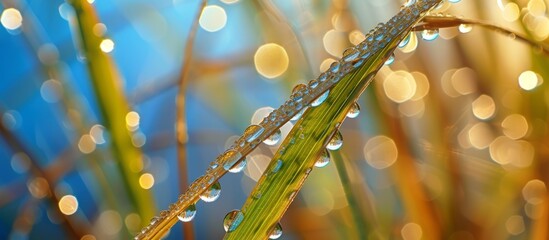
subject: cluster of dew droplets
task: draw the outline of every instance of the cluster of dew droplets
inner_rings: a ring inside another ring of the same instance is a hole
[[[289,100],[273,111],[258,124],[249,126],[241,137],[227,150],[211,163],[205,175],[200,177],[191,184],[186,192],[180,196],[177,203],[170,205],[169,211],[162,211],[160,217],[155,217],[148,226],[144,228],[136,238],[143,238],[163,219],[169,217],[177,217],[182,221],[191,221],[196,211],[194,204],[182,209],[181,207],[194,199],[200,193],[200,198],[207,202],[215,201],[219,196],[221,188],[217,181],[225,171],[240,172],[246,164],[245,160],[240,161],[242,157],[255,148],[262,141],[268,145],[275,145],[283,138],[279,128],[290,119],[297,120],[308,106],[315,107],[325,102],[330,93],[330,89],[345,76],[356,69],[360,68],[374,56],[378,56],[380,52],[384,50],[386,46],[394,40],[400,40],[405,46],[408,36],[402,38],[402,33],[408,30],[421,16],[440,2],[440,0],[408,0],[401,11],[385,24],[380,24],[366,35],[363,42],[345,51],[342,59],[332,64],[328,70],[315,79],[311,80],[306,84],[301,84],[295,87]],[[224,223],[228,232],[235,230],[245,216],[239,211],[235,210],[226,215]],[[341,134],[337,130],[325,148],[332,150],[336,150],[340,148],[343,142]],[[348,118],[356,117],[360,111],[357,104],[353,104],[348,113]],[[269,173],[276,173],[282,166],[282,159],[277,159]],[[388,54],[385,59],[389,63],[394,61],[394,55]],[[329,156],[324,158],[323,162],[329,161]],[[458,2],[454,0],[450,2]]]

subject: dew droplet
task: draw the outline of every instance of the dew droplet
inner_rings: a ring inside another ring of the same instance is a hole
[[[324,150],[321,155],[317,160],[314,165],[316,166],[314,167],[322,168],[328,165],[330,161],[330,155],[328,151],[329,150],[324,149]]]
[[[306,108],[304,108],[300,111],[289,120],[294,121],[296,121],[300,119],[304,112],[305,112]]]
[[[244,159],[240,162],[233,166],[229,171],[229,172],[234,173],[238,173],[242,171],[246,165],[247,164],[247,160],[246,158]]]
[[[358,103],[356,102],[354,102],[348,112],[346,116],[349,118],[356,118],[360,113],[360,107]]]
[[[394,54],[391,54],[387,60],[386,60],[384,64],[387,65],[391,65],[393,62],[394,64],[395,58]]]
[[[271,146],[275,145],[279,142],[282,137],[282,134],[279,128],[278,130],[277,128],[276,132],[271,135],[263,141],[266,145],[270,145]]]
[[[471,24],[460,24],[458,28],[458,30],[462,33],[467,33],[471,31],[472,31],[473,27]]]
[[[273,166],[272,168],[271,166],[272,171],[271,169],[271,173],[277,173],[281,168],[283,164],[283,161],[280,159],[278,159]]]
[[[326,147],[329,150],[338,150],[343,144],[343,138],[341,134],[337,129],[336,132],[333,136],[331,140],[329,142]]]
[[[283,232],[282,233],[282,228],[280,224],[281,223],[277,223],[273,228],[269,236],[269,239],[277,239],[281,237],[279,236],[281,236]]]
[[[245,130],[243,136],[246,140],[247,142],[251,142],[258,138],[264,131],[264,128],[258,125],[249,125]]]
[[[324,102],[327,98],[329,94],[329,91],[331,90],[328,90],[325,92],[311,103],[311,106],[315,107],[318,106]]]
[[[343,54],[343,58],[342,59],[346,62],[350,62],[356,60],[360,54],[360,51],[359,51],[353,47],[346,49]]]
[[[240,210],[234,210],[226,214],[223,221],[223,226],[226,232],[231,232],[235,230],[240,224],[243,221],[244,217],[244,216]]]
[[[306,93],[307,89],[307,85],[303,84],[298,84],[293,88],[292,93],[291,99],[292,99],[297,102],[302,101],[303,99],[303,97]]]
[[[209,189],[201,194],[200,197],[204,202],[212,202],[218,199],[220,195],[221,191],[221,186],[219,182],[216,182],[212,185],[211,185]]]
[[[184,222],[188,222],[194,219],[194,218],[196,214],[196,206],[195,204],[191,204],[182,212],[177,216],[180,221]]]
[[[427,41],[432,41],[438,38],[439,34],[439,31],[436,29],[425,29],[427,30],[423,30],[421,34],[422,38]]]
[[[229,170],[233,167],[238,160],[242,157],[241,153],[233,149],[229,149],[221,155],[220,156],[218,159],[218,161],[222,164],[223,164],[224,169],[228,171]]]
[[[410,42],[412,35],[410,32],[409,34],[407,34],[405,38],[402,40],[401,41],[398,45],[398,48],[403,48],[409,44],[407,43],[411,43]]]
[[[461,1],[462,0],[448,0],[448,2],[453,3],[457,3]]]

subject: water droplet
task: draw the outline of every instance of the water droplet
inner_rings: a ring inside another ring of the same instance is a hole
[[[461,33],[467,33],[471,31],[473,27],[471,24],[460,24],[458,28]]]
[[[269,236],[269,239],[277,239],[281,236],[283,232],[282,233],[282,228],[280,224],[281,223],[277,223],[272,230]]]
[[[328,151],[329,150],[324,149],[323,153],[321,155],[317,161],[315,163],[315,167],[321,168],[327,166],[329,164],[330,160],[330,155]]]
[[[410,42],[412,35],[410,32],[407,36],[406,34],[406,37],[402,40],[401,41],[398,45],[399,48],[403,48],[410,43]]]
[[[226,232],[231,232],[235,230],[243,220],[244,216],[240,210],[234,210],[230,212],[224,217],[223,224],[223,226]]]
[[[393,62],[394,64],[395,58],[394,54],[391,54],[387,60],[386,60],[384,64],[387,65],[391,65]]]
[[[293,88],[292,93],[291,99],[292,99],[297,102],[302,101],[304,95],[307,94],[307,85],[303,84],[298,84]]]
[[[307,108],[303,108],[302,110],[295,115],[289,120],[294,121],[295,121],[299,120],[305,111],[306,109]]]
[[[229,149],[218,158],[218,161],[222,164],[223,164],[224,169],[228,171],[229,170],[233,167],[238,160],[242,157],[241,153],[235,150],[231,149]]]
[[[448,2],[453,3],[457,3],[461,1],[462,0],[448,0]]]
[[[212,202],[218,199],[220,195],[221,191],[221,186],[219,182],[216,182],[206,191],[201,194],[200,197],[204,202]]]
[[[329,94],[329,91],[331,90],[328,90],[325,92],[311,103],[311,106],[315,107],[318,106],[324,102],[327,98]]]
[[[192,204],[189,206],[182,212],[177,216],[180,221],[184,222],[188,222],[194,219],[194,218],[196,214],[196,205],[194,204]]]
[[[425,29],[427,30],[423,30],[421,34],[423,39],[427,41],[432,41],[438,38],[439,34],[439,31],[436,29]]]
[[[349,118],[356,118],[360,113],[360,107],[358,103],[356,102],[354,102],[348,112],[346,116]]]
[[[275,145],[279,142],[282,137],[282,134],[279,128],[278,130],[263,141],[266,145],[270,145],[271,146]]]
[[[312,89],[316,88],[319,84],[318,80],[314,79],[310,81],[309,80],[308,86]]]
[[[343,138],[341,134],[337,129],[336,131],[332,138],[329,142],[326,147],[329,150],[338,150],[343,144]]]
[[[283,161],[281,159],[277,159],[275,163],[271,169],[272,169],[271,172],[272,173],[277,173],[281,168],[283,164]]]
[[[337,73],[339,71],[340,67],[340,63],[336,61],[337,62],[333,62],[330,67],[329,70],[329,71],[333,73]]]
[[[244,159],[239,163],[238,163],[232,167],[229,171],[229,172],[234,173],[238,173],[242,171],[246,165],[247,164],[247,160],[246,158]]]
[[[343,54],[343,59],[345,62],[349,62],[353,61],[358,58],[359,54],[360,56],[360,51],[359,51],[353,47],[346,49]]]
[[[249,125],[245,130],[243,136],[246,140],[247,142],[251,142],[258,138],[264,131],[264,128],[258,125]]]

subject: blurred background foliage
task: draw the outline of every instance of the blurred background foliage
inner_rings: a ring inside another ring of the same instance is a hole
[[[59,0],[46,1],[0,0],[0,172],[0,239],[117,239],[132,236],[156,214],[178,198],[181,175],[191,181],[204,173],[209,163],[251,123],[256,123],[288,97],[293,86],[315,77],[341,55],[344,49],[361,41],[364,33],[397,12],[402,2],[375,0],[290,0],[268,1],[216,0],[208,2],[200,17],[186,91],[187,149],[188,172],[179,172],[176,155],[175,104],[178,80],[192,23],[199,13],[199,1],[168,0],[152,1],[73,1],[95,11],[100,22],[85,26],[91,35],[82,37],[74,10],[69,3]],[[375,81],[360,99],[361,115],[344,123],[341,129],[345,144],[332,160],[345,163],[314,170],[282,221],[285,239],[351,239],[357,236],[386,239],[421,239],[425,232],[440,232],[445,239],[547,239],[549,223],[549,202],[546,184],[549,180],[549,87],[549,60],[540,51],[507,36],[472,26],[463,25],[458,28],[443,29],[435,41],[424,41],[418,32],[407,46],[397,50],[395,62],[382,68]],[[542,43],[549,37],[549,21],[546,0],[464,0],[455,4],[445,4],[439,11],[504,26]],[[198,203],[194,227],[197,239],[218,239],[223,236],[222,217],[231,210],[240,208],[277,148],[263,145],[250,155],[244,173],[227,175],[221,179],[222,193],[215,203]],[[179,224],[168,235],[168,239],[181,239],[183,234]],[[435,221],[423,227],[414,216],[422,216]],[[292,128],[292,122],[282,128],[283,136]]]

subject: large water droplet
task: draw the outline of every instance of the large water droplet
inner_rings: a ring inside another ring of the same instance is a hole
[[[406,37],[402,40],[401,41],[398,45],[399,48],[403,48],[410,42],[412,35],[410,32],[407,36],[406,34]]]
[[[184,222],[188,222],[194,219],[194,218],[196,214],[196,208],[195,204],[192,204],[189,206],[182,212],[177,216],[180,221]]]
[[[240,224],[243,221],[244,217],[244,216],[240,210],[234,210],[226,214],[223,221],[223,226],[226,232],[231,232],[235,230]]]
[[[394,64],[395,58],[394,54],[391,54],[387,60],[386,60],[384,64],[387,65],[391,65],[393,62]]]
[[[218,161],[222,164],[223,164],[224,169],[228,171],[229,170],[233,167],[238,160],[242,157],[241,153],[235,150],[231,149],[229,149],[218,158]]]
[[[299,84],[295,86],[292,91],[292,95],[291,98],[295,101],[297,102],[302,101],[303,97],[306,93],[307,89],[307,85],[303,84]]]
[[[328,165],[330,161],[330,155],[328,151],[329,150],[324,149],[323,153],[321,155],[317,161],[315,163],[315,167],[319,167],[320,168],[324,167]]]
[[[448,0],[448,2],[453,3],[457,3],[461,1],[462,0]]]
[[[277,239],[281,236],[283,232],[282,233],[282,228],[280,224],[281,223],[277,223],[272,230],[269,236],[269,239]]]
[[[425,29],[427,30],[423,30],[421,34],[423,39],[427,41],[432,41],[438,38],[439,34],[439,31],[436,29]]]
[[[345,62],[349,62],[353,61],[358,58],[359,54],[360,56],[360,51],[359,51],[353,47],[346,49],[343,54],[343,59]]]
[[[346,116],[349,118],[356,118],[360,113],[360,107],[358,103],[356,102],[354,102],[348,112]]]
[[[295,121],[299,120],[305,111],[306,109],[307,108],[303,108],[302,110],[295,115],[289,120],[294,121]]]
[[[244,159],[239,163],[238,163],[232,167],[229,171],[229,172],[234,173],[238,173],[242,171],[246,165],[247,164],[247,160],[246,158]]]
[[[315,107],[318,106],[324,102],[327,98],[329,94],[329,91],[331,90],[328,90],[325,92],[311,103],[311,106]]]
[[[279,128],[275,132],[263,141],[266,145],[270,145],[271,146],[275,145],[279,142],[282,137],[282,134]]]
[[[460,24],[458,28],[461,33],[468,33],[468,32],[472,31],[473,26],[470,24]]]
[[[329,150],[338,150],[343,144],[343,138],[340,132],[338,131],[336,131],[332,138],[329,142],[326,147]]]
[[[219,182],[215,182],[209,189],[201,194],[200,197],[204,202],[212,202],[218,199],[220,195],[221,191],[221,186]]]
[[[264,131],[264,128],[258,125],[249,125],[245,130],[243,136],[246,140],[247,142],[251,142],[258,138]]]

